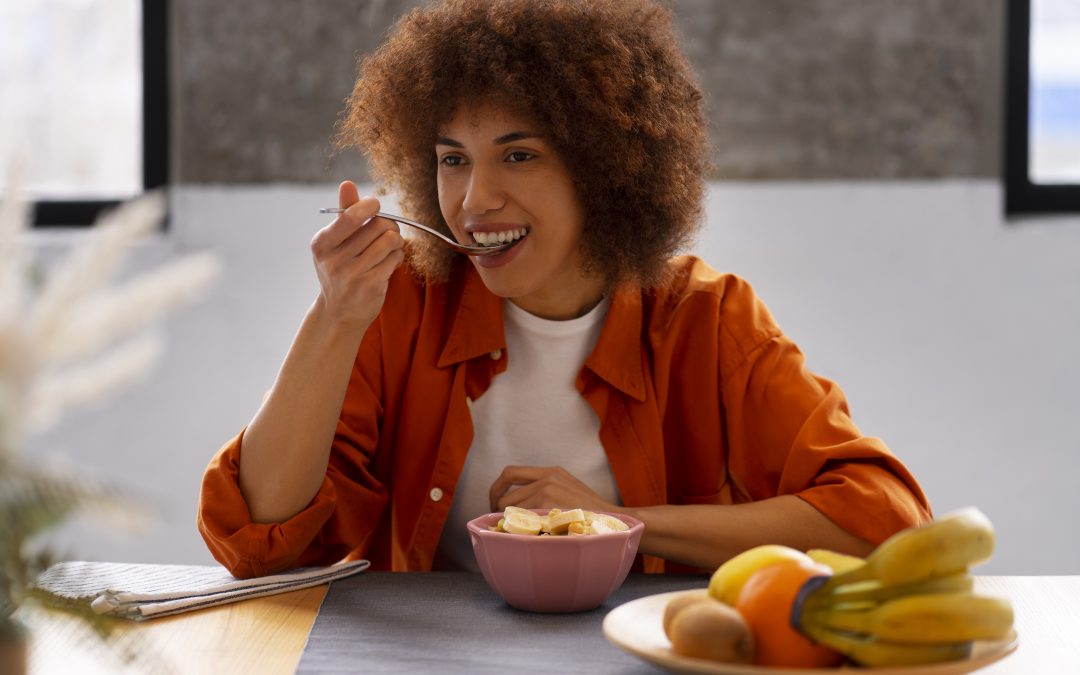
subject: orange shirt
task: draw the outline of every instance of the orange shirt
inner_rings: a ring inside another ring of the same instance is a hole
[[[692,256],[672,259],[673,283],[658,291],[623,286],[614,292],[601,335],[577,377],[576,388],[599,416],[600,437],[625,505],[692,504],[734,504],[790,494],[802,498],[848,532],[876,544],[899,530],[930,518],[928,502],[913,477],[880,440],[863,436],[850,418],[845,397],[837,385],[806,370],[802,353],[781,331],[748,284],[735,276],[720,274]],[[393,275],[381,315],[363,337],[342,409],[325,479],[309,506],[283,524],[253,524],[238,485],[242,433],[226,444],[212,460],[203,478],[198,527],[216,559],[238,577],[269,574],[293,566],[330,564],[346,557],[370,559],[374,570],[429,570],[473,434],[469,406],[507,366],[501,299],[488,291],[471,265],[463,261],[447,284],[422,285],[403,267]],[[645,557],[645,571],[663,571],[664,561]]]

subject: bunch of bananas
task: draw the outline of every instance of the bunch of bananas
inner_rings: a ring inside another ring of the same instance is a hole
[[[792,609],[792,624],[809,638],[842,653],[863,666],[903,666],[955,660],[969,657],[973,641],[1005,639],[1012,632],[1013,612],[1008,600],[975,594],[970,568],[990,558],[994,547],[994,529],[986,516],[973,507],[947,515],[925,526],[903,530],[884,542],[862,564],[826,577],[818,577],[805,584]]]

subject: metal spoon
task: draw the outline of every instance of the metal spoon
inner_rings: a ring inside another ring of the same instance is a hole
[[[512,246],[515,242],[502,243],[490,246],[472,245],[462,244],[430,227],[397,215],[381,212],[377,212],[376,216],[418,229],[436,237],[442,241],[449,247],[457,252],[472,256],[487,256],[500,253]],[[318,211],[323,214],[340,214],[346,211],[341,208],[322,208]]]

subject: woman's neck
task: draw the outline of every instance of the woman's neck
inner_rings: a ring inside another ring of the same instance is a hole
[[[608,285],[601,279],[591,280],[567,290],[531,294],[527,296],[515,298],[508,298],[514,305],[535,316],[550,320],[569,320],[583,316],[595,307],[603,299]]]

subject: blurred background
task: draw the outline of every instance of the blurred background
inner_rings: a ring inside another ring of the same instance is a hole
[[[998,552],[983,572],[1005,574],[1080,574],[1080,541],[1070,535],[1080,514],[1080,350],[1072,342],[1080,331],[1080,215],[1004,216],[1006,0],[673,0],[685,46],[707,92],[715,161],[705,224],[692,252],[750,281],[817,372],[840,383],[863,432],[883,438],[919,478],[937,514],[972,504],[984,510],[999,528]],[[164,14],[168,48],[168,180],[171,209],[167,229],[135,253],[137,265],[205,249],[219,253],[225,271],[207,297],[167,321],[168,351],[150,378],[32,438],[27,452],[63,461],[136,491],[160,515],[156,524],[140,537],[121,537],[78,522],[62,534],[72,558],[147,562],[211,563],[194,524],[201,473],[213,453],[249,420],[273,379],[316,288],[307,243],[326,221],[317,208],[335,204],[338,180],[368,180],[363,160],[354,152],[334,154],[334,124],[355,77],[357,59],[378,44],[394,20],[419,2],[392,0],[295,2],[172,0]],[[7,4],[0,12],[0,151],[24,158],[31,194],[45,200],[77,195],[92,180],[117,198],[140,191],[139,118],[139,1],[46,0]],[[1045,176],[1075,180],[1080,152],[1060,139],[1041,145]],[[1076,83],[1069,79],[1047,112],[1067,139],[1080,117]],[[29,238],[43,260],[57,256],[79,233],[67,228],[36,229]],[[51,74],[64,84],[47,106],[26,103],[43,84],[42,65],[76,54],[76,65]],[[93,59],[136,64],[109,85],[96,73]],[[1080,41],[1060,38],[1050,64],[1080,61]],[[49,20],[29,18],[34,4],[59,12]],[[74,128],[99,145],[64,136]],[[71,105],[81,86],[89,103]],[[82,147],[81,159],[61,154]]]

